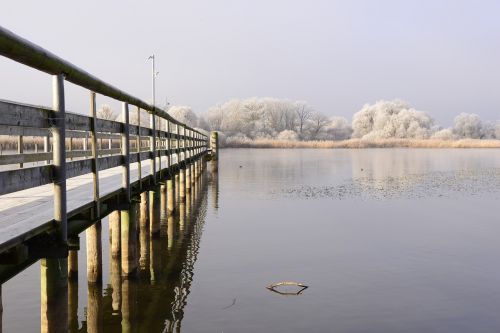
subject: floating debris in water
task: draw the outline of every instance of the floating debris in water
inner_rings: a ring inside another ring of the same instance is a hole
[[[471,170],[459,170],[451,172],[433,172],[422,174],[411,174],[400,176],[375,177],[372,175],[364,177],[357,177],[347,180],[341,184],[316,186],[312,185],[303,185],[298,187],[281,189],[271,194],[282,195],[304,199],[330,198],[340,200],[354,198],[382,200],[389,199],[415,199],[433,197],[445,197],[452,198],[458,196],[476,196],[496,194],[500,194],[500,168],[491,169]]]
[[[281,282],[275,283],[270,285],[266,287],[267,289],[272,291],[281,295],[299,295],[310,286],[301,283],[290,281],[283,281]],[[282,291],[277,288],[282,287],[284,286],[287,287],[289,286],[298,287],[298,289],[294,291]]]

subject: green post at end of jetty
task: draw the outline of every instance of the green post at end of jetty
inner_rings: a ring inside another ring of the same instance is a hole
[[[218,132],[216,131],[212,131],[210,134],[210,142],[211,156],[211,160],[217,160],[218,158],[219,141],[218,140]]]

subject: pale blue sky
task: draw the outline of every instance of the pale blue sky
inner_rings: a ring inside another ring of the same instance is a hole
[[[463,1],[441,0],[397,1],[393,0],[317,1],[275,1],[271,0],[237,1],[95,1],[41,1],[3,0],[0,10],[0,25],[48,49],[119,88],[146,100],[150,99],[150,68],[146,58],[154,51],[158,59],[158,100],[192,106],[198,113],[231,98],[267,96],[307,101],[318,110],[330,115],[350,117],[365,103],[383,99],[401,98],[418,109],[428,111],[440,124],[449,125],[455,115],[461,112],[475,112],[485,120],[500,120],[500,1]],[[43,104],[50,104],[50,78],[0,57],[0,98]],[[83,91],[68,87],[68,108],[80,112],[87,112],[88,95]]]

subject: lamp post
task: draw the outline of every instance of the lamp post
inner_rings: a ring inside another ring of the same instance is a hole
[[[153,176],[153,183],[156,184],[156,160],[157,156],[156,141],[156,118],[153,112],[150,115],[150,124],[152,131],[152,135],[150,140],[150,144],[153,155],[151,166],[151,172]],[[152,60],[152,104],[155,108],[155,79],[159,72],[156,72],[155,65],[155,55],[153,54],[147,58]],[[160,158],[160,164],[161,162],[161,156]]]
[[[156,71],[155,66],[155,55],[153,54],[150,56],[149,56],[148,60],[152,59],[152,105],[155,106],[155,80],[156,78],[159,74],[160,73]]]

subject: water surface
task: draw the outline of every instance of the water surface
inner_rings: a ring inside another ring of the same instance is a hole
[[[156,282],[147,277],[121,288],[129,293],[126,317],[137,332],[165,332],[177,330],[186,332],[496,332],[500,330],[500,220],[497,207],[500,202],[500,149],[380,149],[354,150],[290,150],[228,149],[221,151],[218,175],[210,173],[200,189],[197,203],[190,208],[193,214],[182,231],[176,217],[175,234],[153,241],[159,258]],[[40,324],[39,263],[3,285],[4,332],[37,331]],[[125,329],[123,308],[113,309],[112,275],[106,273],[103,289],[102,308],[105,332],[119,332]],[[87,331],[86,315],[91,301],[83,273],[79,281],[77,314],[75,331]],[[301,282],[311,286],[298,296],[284,296],[268,291],[266,285],[285,280]],[[84,272],[84,256],[80,256],[80,272]],[[111,263],[106,259],[106,272],[110,271]]]

